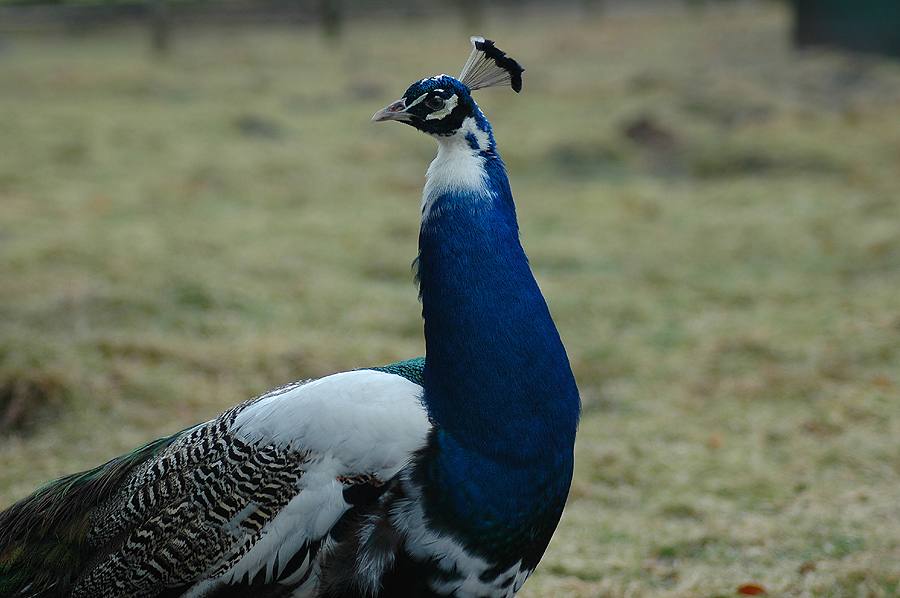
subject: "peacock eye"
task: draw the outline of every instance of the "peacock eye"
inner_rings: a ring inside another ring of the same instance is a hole
[[[445,107],[445,100],[438,96],[433,96],[425,100],[425,104],[429,109],[434,110],[439,110]]]

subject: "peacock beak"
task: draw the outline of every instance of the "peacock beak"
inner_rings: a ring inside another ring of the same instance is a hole
[[[410,121],[410,115],[406,111],[407,107],[404,99],[401,99],[378,111],[373,117],[371,122],[373,123],[391,120],[404,121]]]

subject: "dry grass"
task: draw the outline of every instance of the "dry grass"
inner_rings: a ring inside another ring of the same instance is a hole
[[[586,402],[572,500],[544,562],[522,593],[528,597],[715,597],[760,587],[770,596],[890,596],[900,591],[900,376],[900,65],[872,58],[792,51],[786,14],[775,6],[740,11],[658,16],[495,18],[484,31],[526,66],[526,88],[520,96],[493,89],[480,96],[510,171],[526,246],[570,354]],[[421,354],[421,326],[411,277],[422,176],[434,150],[432,140],[396,126],[369,126],[369,116],[421,76],[458,71],[468,52],[465,32],[450,36],[440,23],[354,25],[339,47],[324,45],[315,33],[284,28],[184,31],[169,61],[153,63],[143,38],[121,30],[80,37],[9,36],[0,59],[0,410],[13,403],[0,446],[0,503],[8,504],[50,477],[92,466],[143,442],[209,417],[232,403],[288,380]]]

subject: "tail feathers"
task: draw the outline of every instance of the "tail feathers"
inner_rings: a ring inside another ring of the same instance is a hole
[[[104,501],[112,496],[134,468],[155,455],[177,438],[177,434],[147,444],[96,468],[80,473],[68,475],[53,481],[0,513],[0,598],[63,596],[85,566],[93,558],[95,549],[88,540],[91,513]]]

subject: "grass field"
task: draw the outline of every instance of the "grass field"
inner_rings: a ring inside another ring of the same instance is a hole
[[[766,596],[875,597],[900,593],[900,64],[875,58],[791,49],[789,16],[778,4],[752,8],[668,15],[493,17],[482,30],[526,67],[524,91],[486,90],[477,98],[492,123],[512,180],[526,249],[570,354],[585,404],[571,502],[547,555],[521,596],[534,597],[720,597],[763,592]],[[143,31],[106,30],[82,35],[6,35],[0,59],[0,505],[10,504],[50,478],[98,464],[139,444],[211,417],[229,405],[285,382],[422,354],[421,322],[412,275],[423,173],[435,151],[433,140],[397,124],[369,125],[370,116],[421,77],[459,71],[470,49],[465,30],[426,21],[350,25],[339,45],[324,43],[317,32],[278,27],[182,30],[167,60],[153,61]]]

